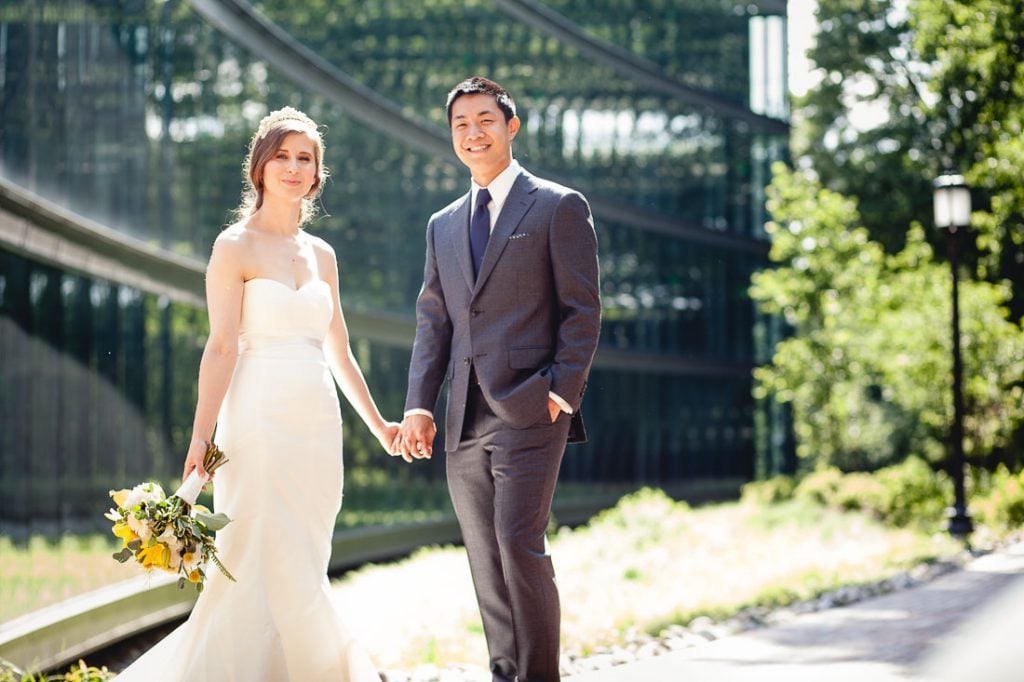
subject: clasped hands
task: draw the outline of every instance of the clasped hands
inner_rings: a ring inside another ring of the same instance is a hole
[[[429,459],[432,455],[432,448],[437,429],[432,417],[421,414],[414,414],[405,416],[396,435],[387,450],[393,456],[400,456],[407,462],[411,462],[415,459]]]
[[[400,456],[407,462],[411,463],[415,459],[429,459],[432,455],[433,444],[437,431],[436,426],[432,418],[422,414],[412,414],[405,417],[389,447],[384,448],[393,456]],[[560,406],[549,397],[547,408],[552,423],[556,420],[561,411]]]

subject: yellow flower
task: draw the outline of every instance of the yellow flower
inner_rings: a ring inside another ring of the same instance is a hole
[[[193,583],[198,583],[202,578],[201,571],[197,568],[188,573],[188,580]]]
[[[143,549],[138,553],[137,558],[144,568],[153,568],[168,569],[170,560],[170,550],[165,544],[157,542]]]
[[[124,503],[131,491],[132,490],[126,489],[122,489],[117,491],[109,491],[110,496],[118,507],[123,507]]]
[[[126,547],[131,542],[139,539],[137,535],[131,530],[127,523],[123,521],[116,522],[112,529],[113,534],[123,540],[123,546]]]

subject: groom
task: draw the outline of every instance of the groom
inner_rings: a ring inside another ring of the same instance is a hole
[[[545,536],[558,472],[566,443],[586,440],[579,408],[599,336],[600,310],[596,237],[588,204],[580,193],[529,174],[512,157],[511,143],[521,127],[513,99],[501,85],[478,76],[461,82],[448,95],[446,109],[455,153],[472,174],[471,191],[432,216],[427,226],[424,282],[416,306],[417,328],[410,366],[406,411],[396,450],[406,459],[431,457],[436,428],[431,414],[443,382],[448,381],[445,446],[449,490],[468,554],[495,681],[550,682],[559,679],[559,598]]]

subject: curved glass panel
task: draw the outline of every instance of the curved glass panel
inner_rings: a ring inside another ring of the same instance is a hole
[[[468,75],[485,74],[503,83],[514,95],[526,129],[517,141],[516,154],[528,168],[556,173],[575,182],[581,191],[690,221],[704,227],[747,235],[758,233],[749,202],[753,144],[747,124],[728,120],[644,88],[543,33],[512,18],[489,3],[466,3],[456,0],[438,0],[427,5],[412,3],[370,3],[346,0],[300,9],[282,0],[264,0],[256,4],[261,12],[319,55],[374,90],[402,104],[407,110],[447,129],[443,108],[446,91]],[[747,11],[714,1],[686,9],[671,9],[664,2],[576,4],[569,16],[587,15],[582,25],[596,35],[604,37],[630,32],[629,48],[661,54],[672,44],[671,60],[693,77],[681,81],[746,103],[749,84]],[[663,28],[651,28],[659,23],[639,21],[654,11],[646,5],[658,5]],[[569,10],[560,3],[551,3],[554,9]]]

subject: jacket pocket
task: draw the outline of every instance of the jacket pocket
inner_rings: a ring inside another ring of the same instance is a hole
[[[551,346],[523,346],[519,347],[514,347],[509,350],[509,366],[513,369],[528,369],[537,368],[549,363],[553,355]]]

